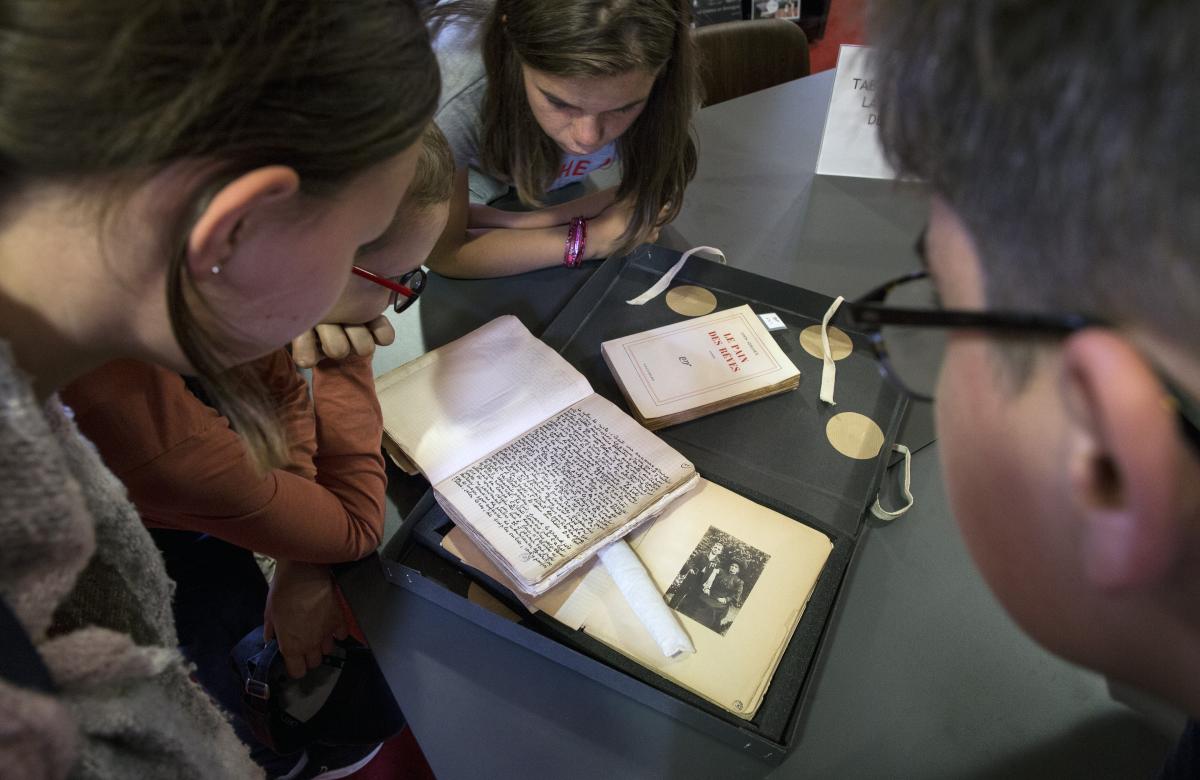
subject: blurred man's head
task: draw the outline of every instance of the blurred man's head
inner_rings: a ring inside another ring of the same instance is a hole
[[[968,545],[994,591],[1025,629],[1055,652],[1171,697],[1195,714],[1200,711],[1200,681],[1192,684],[1200,653],[1200,464],[1182,436],[1159,371],[1196,399],[1200,391],[1200,137],[1195,124],[1200,115],[1200,5],[1191,0],[1147,1],[878,0],[872,10],[883,145],[898,169],[926,179],[935,193],[926,240],[927,260],[945,308],[1083,313],[1113,324],[1051,339],[954,331],[936,392],[939,440],[948,491]]]

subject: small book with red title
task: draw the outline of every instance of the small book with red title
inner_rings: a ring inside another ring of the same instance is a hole
[[[749,306],[744,305],[602,343],[602,354],[626,399],[635,418],[650,430],[670,426],[798,387],[800,373]]]

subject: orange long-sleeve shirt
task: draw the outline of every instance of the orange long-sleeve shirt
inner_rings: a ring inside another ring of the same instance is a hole
[[[313,370],[312,395],[285,350],[280,350],[256,362],[283,420],[290,447],[288,465],[263,474],[257,470],[244,445],[224,417],[192,395],[178,374],[149,364],[128,360],[114,361],[72,383],[61,394],[83,434],[96,445],[104,461],[124,484],[146,525],[207,533],[236,545],[274,557],[312,563],[333,563],[358,559],[375,550],[382,536],[386,479],[380,447],[383,424],[369,357],[323,362]]]

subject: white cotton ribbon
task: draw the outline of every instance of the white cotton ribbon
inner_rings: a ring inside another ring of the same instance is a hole
[[[643,625],[651,634],[664,656],[670,658],[695,652],[693,644],[634,551],[625,540],[619,540],[598,551],[598,555],[605,568]]]
[[[698,246],[686,251],[674,265],[653,285],[639,296],[627,301],[628,305],[643,305],[665,291],[684,265],[688,258],[696,252],[705,251],[718,255],[720,264],[727,264],[726,255],[718,248],[707,246]]]
[[[912,456],[911,451],[907,446],[898,443],[893,445],[893,449],[903,454],[904,458],[903,487],[903,493],[907,502],[904,506],[896,510],[888,510],[883,508],[877,496],[871,510],[872,514],[880,520],[891,521],[905,514],[913,506],[915,501],[910,489],[911,481],[911,464]]]
[[[821,325],[821,335],[823,354],[823,363],[822,376],[819,397],[821,401],[831,405],[836,405],[834,398],[836,371],[836,365],[832,355],[828,333],[828,326],[830,321],[843,301],[843,296],[838,296],[833,302],[824,315]]]

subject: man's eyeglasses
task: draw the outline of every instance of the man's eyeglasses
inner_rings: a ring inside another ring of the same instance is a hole
[[[358,266],[354,266],[351,271],[360,277],[391,290],[392,294],[389,302],[395,312],[400,313],[414,303],[426,285],[426,274],[424,270],[419,268],[398,277],[390,278],[380,276]]]
[[[913,272],[886,283],[848,304],[845,310],[856,328],[866,334],[871,341],[883,375],[915,400],[932,401],[937,380],[945,354],[950,329],[982,330],[1019,336],[1063,337],[1089,327],[1107,327],[1107,323],[1097,318],[1076,314],[948,310],[941,309],[936,290],[926,270]],[[1181,431],[1194,448],[1200,452],[1200,405],[1163,372],[1151,364],[1176,412]]]

